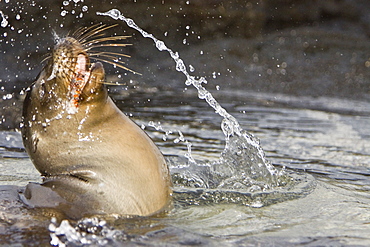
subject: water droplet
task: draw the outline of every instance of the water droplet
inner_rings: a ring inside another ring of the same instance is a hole
[[[8,25],[7,16],[4,15],[2,11],[0,11],[0,16],[2,17],[1,26],[2,27],[6,27]]]
[[[113,9],[109,11],[104,14],[108,15],[114,19],[116,19],[116,20],[121,16],[121,12],[120,11],[116,9]]]
[[[176,62],[176,70],[179,71],[186,71],[186,69],[184,63],[182,59],[178,59]]]
[[[232,126],[230,126],[230,124],[228,120],[224,119],[223,119],[221,124],[221,128],[226,138],[227,136],[227,138],[230,137],[233,133],[234,132]]]
[[[68,12],[69,11],[64,10],[59,14],[62,16],[66,16]]]
[[[157,49],[161,51],[168,49],[167,48],[163,41],[157,41],[156,44]]]
[[[189,68],[190,72],[194,72],[195,70],[195,68],[191,65],[189,65]]]
[[[2,97],[4,99],[2,100],[7,100],[12,99],[13,95],[11,94],[7,94]]]
[[[36,134],[34,133],[31,138],[32,138],[31,142],[31,146],[32,152],[36,152],[37,151],[37,147],[39,139],[38,138]]]
[[[149,121],[148,126],[155,128],[157,130],[163,130],[163,129],[160,122],[157,123],[157,124],[152,121]]]
[[[84,12],[88,11],[88,5],[87,7],[86,5],[82,7],[82,11]]]

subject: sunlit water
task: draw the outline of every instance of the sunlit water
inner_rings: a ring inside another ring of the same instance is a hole
[[[81,243],[85,241],[114,244],[118,245],[123,242],[127,244],[147,243],[152,245],[175,244],[236,244],[246,245],[261,244],[282,245],[297,244],[326,245],[357,244],[366,245],[370,243],[368,232],[370,231],[370,171],[368,167],[370,144],[367,129],[369,121],[369,103],[326,98],[312,99],[308,98],[304,99],[281,95],[255,94],[244,92],[222,92],[224,103],[238,119],[242,127],[248,129],[260,138],[268,158],[279,168],[286,166],[286,172],[297,182],[264,193],[241,190],[218,190],[205,188],[207,169],[193,167],[187,168],[188,173],[179,169],[189,163],[185,155],[188,151],[185,143],[175,141],[178,135],[168,135],[167,140],[163,141],[164,132],[158,131],[153,127],[148,127],[149,121],[160,122],[163,130],[180,130],[192,145],[192,156],[196,161],[216,160],[224,148],[224,137],[214,116],[214,112],[198,100],[195,92],[184,94],[184,103],[177,105],[173,103],[177,97],[167,93],[157,92],[151,96],[152,101],[151,105],[141,106],[135,102],[143,102],[147,95],[134,93],[129,97],[121,96],[111,88],[119,106],[127,113],[131,113],[138,124],[147,126],[146,130],[159,146],[169,161],[174,180],[178,179],[177,173],[194,177],[187,185],[182,184],[184,180],[178,180],[175,186],[175,202],[174,209],[164,216],[122,220],[106,223],[93,219],[78,226],[75,233],[71,232],[77,226],[72,222],[52,223],[49,231],[37,236],[38,241],[45,243],[53,237],[54,241]],[[1,132],[1,162],[2,168],[1,185],[25,185],[30,181],[40,182],[39,175],[23,152],[19,134],[14,132]],[[6,230],[16,236],[14,228]],[[83,232],[91,232],[84,236]]]
[[[162,216],[114,220],[108,219],[83,219],[79,223],[67,221],[56,222],[52,219],[30,219],[26,211],[15,203],[3,200],[0,219],[1,243],[15,244],[32,242],[35,246],[49,243],[62,246],[66,244],[75,245],[91,244],[115,246],[144,244],[157,246],[170,245],[239,245],[243,246],[266,245],[283,246],[299,244],[313,245],[370,245],[370,167],[370,133],[368,129],[370,122],[370,102],[331,98],[296,97],[284,95],[253,93],[241,90],[237,91],[219,90],[211,93],[238,122],[241,128],[258,137],[269,161],[276,167],[278,173],[272,181],[264,175],[246,181],[244,174],[246,167],[238,167],[239,161],[227,167],[218,162],[224,151],[227,138],[219,127],[223,117],[217,115],[209,105],[198,98],[198,91],[190,88],[181,95],[169,91],[165,92],[148,89],[139,93],[131,92],[129,96],[120,86],[110,88],[111,94],[120,108],[134,119],[153,139],[167,158],[174,183],[174,208]],[[0,185],[24,186],[29,182],[42,182],[39,175],[24,152],[19,132],[0,132]],[[238,142],[230,142],[228,157],[239,154]],[[29,230],[33,225],[40,225],[41,231]],[[5,215],[10,212],[19,216]],[[0,187],[4,190],[11,187]]]

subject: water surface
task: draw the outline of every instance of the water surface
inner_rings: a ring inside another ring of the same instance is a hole
[[[370,122],[367,102],[329,98],[296,98],[291,96],[229,91],[222,91],[222,102],[240,122],[243,127],[259,137],[269,160],[279,168],[285,167],[286,173],[297,181],[293,186],[283,186],[266,192],[266,196],[260,191],[253,193],[242,190],[215,190],[203,188],[201,184],[194,183],[186,186],[180,181],[175,187],[175,207],[165,216],[122,220],[108,223],[104,231],[96,234],[100,240],[119,245],[122,241],[126,244],[146,243],[151,245],[176,244],[213,244],[218,243],[234,245],[262,244],[267,245],[290,245],[299,244],[318,245],[369,244],[370,216],[370,186],[368,161],[370,157],[370,149],[369,134],[365,128]],[[224,148],[224,137],[219,127],[219,122],[213,111],[205,104],[198,100],[195,93],[187,92],[182,99],[182,104],[174,104],[178,95],[160,92],[152,93],[150,104],[140,105],[138,101],[145,102],[146,95],[133,92],[130,97],[119,94],[117,88],[112,88],[113,95],[117,100],[119,106],[141,125],[146,125],[145,129],[156,142],[169,161],[172,173],[179,172],[179,166],[187,166],[186,154],[188,150],[184,142],[176,142],[179,130],[192,145],[192,157],[200,163],[216,160]],[[30,181],[40,182],[40,178],[23,151],[19,134],[14,132],[1,132],[1,161],[2,169],[1,184],[7,185],[11,184],[23,186]],[[48,242],[50,237],[44,234],[34,238],[41,242]],[[187,171],[199,179],[199,170],[190,167]],[[149,126],[150,121],[160,124],[164,132]],[[252,200],[239,200],[243,194]],[[4,230],[17,236],[13,229]],[[165,131],[171,131],[175,134],[165,135]],[[59,236],[62,241],[67,242],[66,238]],[[81,239],[69,240],[79,243]],[[86,228],[78,228],[82,233]],[[228,202],[219,198],[228,198]],[[215,97],[220,96],[215,91]]]

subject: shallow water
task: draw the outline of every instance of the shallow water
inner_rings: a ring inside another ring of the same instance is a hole
[[[179,245],[212,245],[216,244],[231,245],[291,245],[298,244],[313,245],[370,245],[370,189],[369,170],[370,151],[369,133],[366,129],[370,122],[369,113],[370,106],[368,102],[330,98],[296,98],[291,96],[229,91],[214,92],[215,97],[222,93],[222,103],[240,122],[243,128],[247,129],[259,138],[269,160],[280,169],[284,166],[288,175],[295,178],[296,183],[289,186],[282,186],[264,193],[239,190],[215,190],[194,186],[186,186],[180,182],[175,187],[175,208],[163,216],[134,219],[123,219],[108,223],[99,231],[74,239],[70,237],[69,242],[79,243],[88,241],[118,245],[123,243],[134,245],[140,243],[154,245],[172,244]],[[178,95],[159,92],[151,94],[149,104],[145,93],[122,95],[118,87],[110,89],[119,106],[141,125],[146,125],[145,129],[156,142],[169,161],[172,174],[179,172],[178,167],[187,165],[186,154],[188,150],[184,142],[175,143],[179,129],[192,146],[192,157],[200,163],[217,159],[224,147],[224,137],[219,127],[219,121],[212,110],[195,96],[191,89],[182,95],[183,104],[175,104]],[[30,181],[40,182],[40,178],[23,151],[19,134],[14,132],[1,132],[1,162],[2,168],[1,185],[25,185]],[[42,243],[50,241],[53,231],[44,233],[31,237]],[[149,126],[149,121],[160,122],[163,132]],[[65,243],[69,240],[65,232],[53,238]],[[186,171],[199,176],[199,170],[189,166]],[[19,234],[14,228],[5,230],[15,236]],[[84,232],[89,224],[85,222],[82,227],[76,232]],[[163,141],[164,132],[169,130],[173,132]],[[68,230],[73,228],[65,225],[60,227]],[[240,200],[244,195],[248,195],[245,200]],[[59,223],[54,223],[53,227],[59,227]]]

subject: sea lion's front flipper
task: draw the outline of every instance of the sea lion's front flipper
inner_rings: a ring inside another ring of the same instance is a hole
[[[38,207],[47,208],[54,208],[62,204],[66,204],[68,202],[67,201],[49,187],[36,183],[29,183],[26,187],[23,193],[20,193],[20,197],[23,202],[28,206],[32,208]]]

